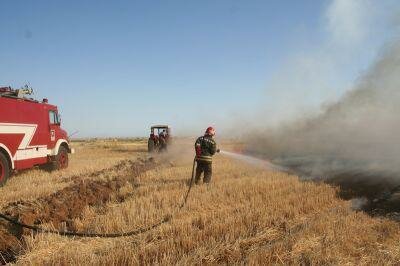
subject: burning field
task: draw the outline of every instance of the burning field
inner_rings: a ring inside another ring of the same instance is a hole
[[[19,264],[79,264],[106,265],[129,264],[133,265],[154,264],[267,264],[396,264],[400,259],[400,251],[398,243],[400,227],[396,221],[384,216],[372,216],[365,212],[352,210],[352,202],[339,197],[340,190],[330,184],[302,181],[296,176],[263,165],[261,160],[251,161],[240,156],[233,157],[227,152],[215,157],[213,184],[196,186],[192,190],[187,204],[182,210],[176,211],[187,189],[191,173],[192,155],[191,146],[184,143],[179,144],[180,148],[166,156],[155,157],[151,161],[145,151],[146,143],[139,141],[99,141],[74,143],[78,153],[73,156],[70,169],[51,173],[35,170],[24,172],[14,176],[6,186],[1,189],[2,196],[1,207],[3,212],[23,222],[53,229],[93,233],[125,232],[153,225],[173,213],[172,220],[150,231],[130,237],[114,238],[83,238],[37,233],[1,222],[0,237],[1,261]],[[233,144],[221,145],[229,150]]]
[[[0,264],[33,265],[393,265],[400,265],[400,0],[326,0],[322,1],[225,1],[104,1],[67,1],[63,4],[51,4],[46,1],[0,1],[0,35],[6,41],[0,42],[1,71],[0,100]],[[195,163],[205,174],[204,185],[194,180]]]
[[[247,151],[260,157],[267,158],[297,174],[301,175],[304,179],[321,180],[339,186],[341,190],[340,195],[345,199],[356,199],[360,208],[373,213],[386,214],[400,211],[400,164],[399,159],[400,141],[399,137],[400,125],[399,113],[400,101],[399,87],[400,57],[400,41],[396,39],[386,45],[377,59],[358,79],[353,88],[338,100],[327,105],[318,112],[302,116],[273,128],[249,134]]]

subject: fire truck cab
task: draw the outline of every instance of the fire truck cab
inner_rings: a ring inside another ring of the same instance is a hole
[[[32,90],[27,87],[17,90],[12,89],[9,87],[4,87],[0,89],[0,186],[4,185],[11,173],[15,170],[29,169],[35,166],[45,166],[52,170],[61,169],[68,167],[68,153],[74,152],[70,146],[70,142],[66,131],[61,128],[61,122],[57,107],[48,103],[47,98],[41,102],[25,96],[32,93]]]

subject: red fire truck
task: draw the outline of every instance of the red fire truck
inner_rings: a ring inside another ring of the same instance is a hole
[[[45,166],[53,170],[65,168],[68,166],[68,153],[73,153],[67,133],[60,126],[60,118],[57,107],[48,103],[47,98],[40,102],[26,96],[32,94],[32,89],[25,87],[21,89],[15,90],[9,87],[0,87],[0,187],[6,182],[13,170],[19,170],[31,168],[35,166]]]

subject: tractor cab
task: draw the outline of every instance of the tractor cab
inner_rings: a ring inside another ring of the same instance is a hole
[[[151,127],[151,129],[150,136],[148,142],[148,150],[150,153],[153,152],[159,152],[166,151],[168,146],[170,142],[170,137],[171,130],[169,126],[167,125],[155,125]]]

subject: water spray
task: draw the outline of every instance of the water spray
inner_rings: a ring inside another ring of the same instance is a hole
[[[282,167],[274,164],[267,160],[265,160],[255,157],[238,153],[231,152],[223,150],[220,150],[220,153],[224,155],[228,156],[234,159],[242,161],[252,165],[266,170],[270,170],[285,171],[285,168]]]
[[[74,132],[67,137],[70,138],[75,135],[79,133],[79,131],[76,131]]]

